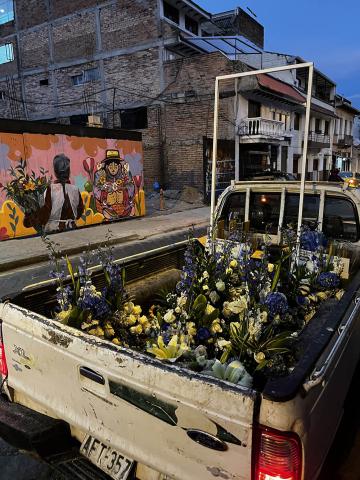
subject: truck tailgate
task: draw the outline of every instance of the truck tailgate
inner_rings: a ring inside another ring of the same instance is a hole
[[[143,355],[120,348],[105,341],[89,336],[10,303],[0,305],[0,312],[8,369],[8,385],[18,392],[41,405],[48,414],[66,421],[77,431],[83,432],[78,439],[82,441],[86,433],[90,433],[99,440],[122,452],[126,456],[179,480],[210,479],[217,477],[228,479],[251,479],[251,463],[252,429],[256,393],[251,390],[199,375],[172,365],[168,365]]]

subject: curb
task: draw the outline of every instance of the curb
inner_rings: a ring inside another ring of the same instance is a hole
[[[133,240],[138,240],[140,239],[139,235],[135,234],[130,235],[112,239],[109,241],[105,240],[84,245],[79,245],[75,247],[65,247],[61,249],[61,253],[68,256],[75,255],[81,253],[89,246],[93,250],[107,243],[113,245],[124,243]],[[16,259],[6,262],[0,263],[0,272],[4,272],[26,266],[33,265],[37,263],[42,263],[47,261],[49,257],[47,253],[44,253],[33,256],[24,258]]]

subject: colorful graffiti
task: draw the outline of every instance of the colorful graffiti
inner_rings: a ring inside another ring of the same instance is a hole
[[[143,160],[142,145],[139,141],[69,136],[62,134],[49,135],[22,133],[0,133],[0,241],[23,236],[35,235],[41,231],[58,231],[66,228],[87,226],[145,214],[145,197],[143,187]],[[54,170],[54,157],[60,158],[60,164],[66,169],[63,164],[67,157],[70,161],[70,169],[67,179],[63,172],[59,171],[59,163]]]

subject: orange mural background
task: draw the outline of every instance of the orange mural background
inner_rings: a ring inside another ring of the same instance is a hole
[[[21,160],[26,160],[26,171],[40,177],[42,168],[47,171],[47,177],[54,179],[53,158],[59,154],[65,154],[71,160],[71,174],[70,181],[79,188],[85,207],[84,213],[76,223],[78,227],[102,223],[105,219],[104,215],[97,211],[94,196],[93,173],[89,171],[89,165],[95,165],[94,170],[102,165],[106,155],[106,150],[118,150],[122,161],[127,166],[130,179],[137,179],[131,182],[130,202],[126,217],[141,216],[145,214],[145,202],[143,172],[143,153],[141,141],[98,138],[72,136],[61,134],[8,133],[0,132],[0,240],[33,235],[37,233],[34,228],[27,228],[23,226],[24,213],[19,205],[6,195],[5,187],[12,179],[9,170],[16,167]],[[112,216],[110,220],[117,220],[116,216]]]

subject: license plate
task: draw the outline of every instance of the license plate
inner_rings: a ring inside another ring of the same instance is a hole
[[[134,461],[127,458],[124,455],[110,447],[101,441],[91,436],[87,436],[82,444],[80,448],[80,453],[90,460],[94,464],[108,475],[115,480],[126,480],[129,475],[134,462]]]

